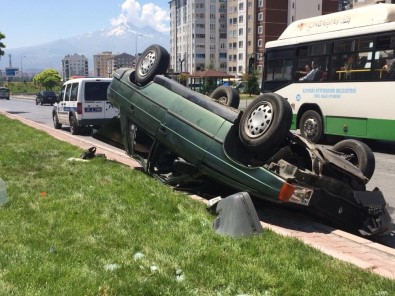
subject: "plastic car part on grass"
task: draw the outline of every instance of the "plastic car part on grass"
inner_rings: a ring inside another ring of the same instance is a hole
[[[151,81],[157,75],[165,74],[168,68],[170,60],[170,56],[168,52],[162,47],[158,45],[151,45],[146,49],[139,58],[137,63],[136,68],[135,78],[137,83],[141,85],[145,85]]]
[[[285,99],[278,95],[273,93],[265,93],[254,99],[248,106],[243,113],[239,127],[239,136],[241,141],[244,145],[252,150],[256,151],[258,150],[267,152],[280,147],[281,143],[285,140],[289,132],[292,120],[292,111],[289,103]]]
[[[219,86],[211,93],[210,97],[217,102],[237,109],[239,107],[240,97],[239,93],[236,89],[229,86]]]
[[[215,205],[215,211],[219,216],[214,220],[213,225],[214,230],[218,233],[235,237],[254,235],[262,233],[263,229],[256,211],[249,194],[246,192],[239,192],[218,201]]]

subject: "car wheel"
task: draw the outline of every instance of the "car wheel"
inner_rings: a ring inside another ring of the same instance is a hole
[[[300,131],[302,136],[310,141],[314,143],[317,143],[322,140],[323,136],[323,122],[321,117],[316,111],[312,110],[308,110],[302,115],[300,123]]]
[[[38,101],[36,99],[36,105],[38,105]]]
[[[75,116],[71,115],[69,120],[70,122],[70,131],[72,135],[77,135],[79,132],[79,127],[74,119],[74,117]]]
[[[239,130],[239,136],[242,143],[250,149],[255,151],[260,150],[269,152],[280,146],[287,137],[292,123],[292,110],[289,102],[279,95],[274,93],[265,93],[255,98],[247,107],[243,113],[240,121]]]
[[[59,123],[58,117],[56,113],[54,113],[53,116],[53,120],[54,128],[56,129],[60,129],[62,126],[63,125]]]
[[[217,102],[237,109],[239,107],[240,97],[239,93],[236,89],[229,86],[219,86],[211,93],[210,97]]]
[[[145,85],[151,81],[156,75],[160,75],[166,73],[169,65],[170,60],[170,56],[168,52],[162,47],[158,45],[152,45],[146,49],[139,58],[136,67],[136,72],[135,74],[136,82],[141,85]]]
[[[371,179],[375,170],[375,158],[373,152],[369,146],[364,143],[360,141],[351,139],[347,139],[339,142],[333,146],[333,150],[342,154],[340,155],[346,159],[346,160],[350,162],[355,166],[359,168],[365,177]]]

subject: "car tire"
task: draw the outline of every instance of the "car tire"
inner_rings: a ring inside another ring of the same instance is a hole
[[[210,98],[211,98],[215,101],[221,104],[232,107],[237,109],[239,107],[240,97],[239,93],[236,89],[229,86],[219,86],[211,93]]]
[[[53,116],[53,120],[54,128],[57,129],[61,129],[62,125],[59,121],[58,117],[56,113],[54,113]]]
[[[359,168],[365,177],[369,179],[373,176],[375,169],[375,158],[373,152],[369,146],[362,142],[357,140],[352,139],[348,139],[341,141],[334,145],[331,149],[342,154],[340,155],[355,166]]]
[[[79,131],[79,127],[76,122],[73,115],[71,115],[69,120],[70,122],[70,133],[73,135],[78,135]]]
[[[270,152],[279,147],[288,136],[292,121],[292,110],[289,102],[279,95],[274,93],[265,93],[255,98],[246,108],[242,115],[239,126],[239,136],[242,143],[248,148],[253,151],[261,150],[262,151]]]
[[[38,105],[38,101],[36,99],[36,105]]]
[[[170,60],[170,56],[168,52],[164,48],[159,45],[151,45],[146,49],[139,58],[136,66],[135,77],[137,83],[141,85],[145,85],[151,81],[157,75],[165,74],[168,68]]]
[[[303,137],[307,139],[313,143],[317,143],[323,139],[323,122],[321,117],[319,113],[313,110],[308,110],[302,115],[300,123],[300,132]]]

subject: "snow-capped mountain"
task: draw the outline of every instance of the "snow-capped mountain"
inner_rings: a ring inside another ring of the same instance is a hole
[[[150,27],[142,29],[138,29],[131,24],[124,24],[106,30],[101,30],[66,39],[61,39],[51,42],[35,46],[11,49],[5,48],[5,55],[1,57],[0,64],[0,70],[9,66],[9,55],[11,53],[12,67],[20,67],[19,63],[23,56],[23,72],[36,73],[46,68],[53,68],[61,71],[62,59],[69,54],[75,54],[83,55],[88,58],[89,64],[89,71],[93,71],[93,55],[105,51],[110,51],[114,54],[127,53],[133,55],[140,53],[147,47],[152,44],[158,44],[169,50],[170,39],[168,35],[156,31]],[[6,38],[4,42],[6,45]]]

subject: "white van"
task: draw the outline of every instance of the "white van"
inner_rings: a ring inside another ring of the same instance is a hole
[[[52,114],[55,129],[60,129],[64,125],[70,125],[70,132],[73,134],[78,134],[81,128],[88,126],[95,126],[99,127],[103,125],[112,118],[118,116],[119,110],[107,101],[107,89],[113,78],[79,78],[77,79],[72,79],[64,83],[59,94],[58,100],[54,107]]]

